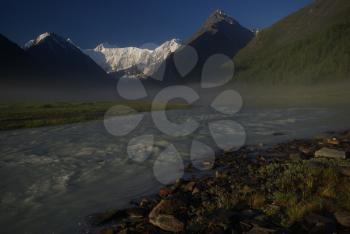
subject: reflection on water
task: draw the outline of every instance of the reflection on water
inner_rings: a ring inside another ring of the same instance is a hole
[[[229,130],[215,128],[210,131],[209,124],[222,121],[232,120],[239,123],[243,126],[247,136],[246,140],[247,144],[276,142],[294,138],[307,137],[329,130],[339,130],[349,128],[350,111],[339,109],[329,109],[315,108],[299,109],[295,108],[285,109],[265,109],[245,110],[230,117],[204,108],[195,108],[188,110],[174,110],[168,111],[168,118],[175,122],[184,122],[190,118],[198,122],[200,127],[191,135],[178,137],[166,136],[155,127],[149,114],[145,114],[141,124],[127,136],[117,137],[109,134],[101,121],[43,128],[0,132],[0,174],[1,178],[0,187],[0,222],[2,233],[74,233],[78,228],[78,223],[85,215],[113,207],[117,208],[126,206],[131,199],[155,192],[161,186],[156,177],[167,179],[164,175],[168,172],[160,169],[154,176],[153,169],[169,163],[165,157],[157,157],[167,149],[171,149],[171,143],[175,146],[180,158],[190,161],[190,153],[191,147],[195,153],[195,159],[200,158],[198,142],[214,149],[219,142],[213,140],[210,133],[218,134]],[[136,137],[154,135],[146,140],[154,143],[151,152],[147,151],[147,155],[141,158],[133,158],[126,152],[131,151],[131,155],[141,148]],[[182,160],[175,162],[179,170],[183,167]],[[197,144],[193,147],[192,140],[196,140]],[[136,139],[129,144],[131,138]],[[212,156],[208,155],[208,159],[212,160]],[[225,123],[219,128],[225,128]]]

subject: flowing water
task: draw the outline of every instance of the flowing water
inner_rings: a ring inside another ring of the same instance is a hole
[[[184,161],[189,159],[190,142],[194,139],[203,142],[215,149],[215,144],[208,129],[208,124],[220,120],[233,120],[239,123],[244,127],[246,134],[246,144],[265,143],[271,143],[283,141],[290,139],[312,137],[320,133],[328,131],[345,130],[350,128],[350,110],[345,109],[307,108],[272,109],[246,109],[235,115],[231,116],[224,115],[204,108],[195,107],[187,110],[174,110],[168,111],[169,118],[177,122],[184,122],[191,118],[200,123],[200,127],[191,135],[180,137],[173,137],[165,135],[155,127],[149,113],[145,113],[142,123],[129,135],[122,137],[111,136],[106,130],[102,120],[79,124],[0,132],[0,227],[1,233],[78,233],[80,222],[86,215],[111,208],[121,208],[127,206],[131,200],[147,194],[155,193],[162,185],[155,177],[153,167],[155,159],[169,144],[173,144],[180,153]],[[128,157],[127,146],[130,138],[151,133],[154,137],[153,156],[142,162],[136,162]]]

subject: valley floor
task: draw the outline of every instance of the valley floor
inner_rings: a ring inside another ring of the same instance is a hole
[[[76,123],[103,119],[107,111],[113,106],[122,105],[133,109],[138,112],[146,112],[152,110],[152,102],[148,101],[102,101],[98,102],[64,102],[42,103],[35,102],[7,103],[0,104],[0,130],[8,130],[49,126]],[[167,105],[166,109],[172,109],[185,108],[185,105],[171,103]],[[153,109],[159,110],[165,108],[160,104],[153,107]],[[128,114],[130,113],[115,113],[116,115]]]

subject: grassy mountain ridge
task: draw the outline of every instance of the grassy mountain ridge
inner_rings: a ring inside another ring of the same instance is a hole
[[[236,66],[236,79],[244,81],[256,81],[274,83],[312,83],[323,80],[343,80],[350,79],[350,1],[346,0],[318,0],[308,6],[294,13],[278,22],[271,27],[264,30],[260,33],[243,49],[238,53],[234,59]]]

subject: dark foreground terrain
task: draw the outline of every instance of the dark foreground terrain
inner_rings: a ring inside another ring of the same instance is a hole
[[[130,208],[123,210],[113,210],[89,216],[86,220],[82,233],[99,233],[103,234],[122,233],[166,233],[170,232],[185,233],[350,233],[350,161],[349,157],[350,147],[350,132],[342,133],[328,133],[315,139],[301,140],[296,140],[267,147],[262,145],[245,147],[235,152],[222,152],[217,156],[212,175],[179,181],[160,190],[158,194],[151,197],[145,197],[133,202]],[[189,172],[195,172],[194,168],[190,165],[185,169]]]

